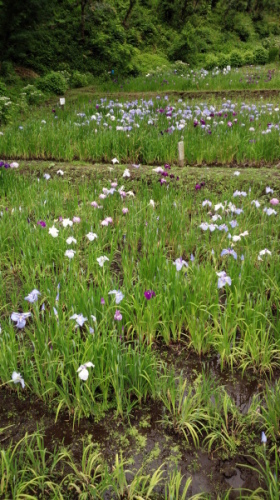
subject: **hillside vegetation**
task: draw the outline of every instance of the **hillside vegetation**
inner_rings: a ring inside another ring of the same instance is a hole
[[[237,67],[246,64],[262,64],[279,59],[280,29],[279,17],[280,9],[280,0],[78,0],[0,0],[0,38],[1,72],[4,77],[11,72],[11,64],[32,69],[41,75],[47,73],[51,70],[87,72],[103,77],[109,72],[114,75],[125,74],[137,75],[179,60],[192,66],[198,66],[211,69],[217,66],[224,67],[228,65]]]

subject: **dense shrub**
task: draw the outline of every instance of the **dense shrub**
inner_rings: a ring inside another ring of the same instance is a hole
[[[5,78],[10,77],[8,76],[14,73],[14,71],[13,64],[9,61],[2,61],[0,68],[0,74]]]
[[[243,60],[245,65],[251,65],[255,64],[255,56],[253,51],[248,51],[250,50],[243,52]]]
[[[1,98],[0,96],[0,124],[6,124],[10,122],[12,117],[13,108],[13,104],[9,97],[2,96]]]
[[[175,61],[174,65],[174,69],[179,73],[177,74],[187,75],[189,72],[189,64],[182,61]]]
[[[270,28],[268,23],[263,20],[262,20],[255,23],[255,29],[258,34],[261,38],[265,38],[269,36],[270,34]]]
[[[43,93],[38,90],[35,86],[30,84],[31,85],[28,85],[22,89],[22,95],[25,96],[25,97],[27,104],[32,105],[37,105],[41,103],[44,97]]]
[[[218,55],[218,67],[220,68],[224,68],[231,64],[230,54],[222,54],[222,53]]]
[[[141,53],[138,50],[133,58],[132,63],[134,65],[135,69],[139,74],[143,73],[147,73],[155,70],[159,68],[165,69],[171,65],[166,58],[161,54]]]
[[[235,67],[239,67],[243,65],[243,58],[241,52],[240,52],[237,50],[233,50],[230,54],[230,61],[232,66]]]
[[[268,59],[270,63],[271,62],[278,61],[279,59],[279,47],[275,46],[271,46],[269,49],[269,55]]]
[[[74,71],[71,77],[70,82],[71,87],[74,88],[86,87],[89,84],[88,77],[87,75],[78,71]]]
[[[56,72],[52,71],[45,76],[37,80],[36,84],[39,89],[43,91],[53,93],[57,95],[60,95],[65,93],[68,87],[68,84],[66,79],[62,72]]]
[[[5,96],[7,94],[7,90],[6,86],[4,82],[0,80],[0,96]]]
[[[1,63],[0,70],[0,74],[5,80],[8,84],[12,84],[17,82],[18,78],[15,72],[13,65],[10,61],[4,61]]]
[[[261,47],[257,47],[254,52],[255,58],[255,63],[258,64],[266,64],[268,61],[269,56],[269,52],[263,47],[259,46]]]
[[[211,54],[206,54],[205,59],[205,68],[208,70],[210,70],[218,66],[218,57],[213,54],[209,53]]]

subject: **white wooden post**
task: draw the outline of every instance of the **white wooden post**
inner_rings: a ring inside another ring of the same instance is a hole
[[[182,167],[184,166],[184,143],[185,142],[181,141],[179,142],[178,143],[178,148],[179,162],[179,166]]]

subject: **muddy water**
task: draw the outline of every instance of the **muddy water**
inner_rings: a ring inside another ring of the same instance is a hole
[[[217,382],[219,386],[224,386],[227,392],[232,399],[236,406],[243,414],[247,413],[252,401],[254,395],[257,395],[265,386],[265,377],[261,382],[259,376],[247,374],[242,377],[241,372],[237,370],[233,373],[225,369],[221,371],[219,355],[214,355],[210,358],[204,357],[200,359],[195,355],[190,355],[182,353],[178,356],[167,353],[167,362],[172,364],[175,368],[178,374],[181,370],[185,376],[191,381],[204,372]]]
[[[166,471],[179,469],[185,478],[192,477],[192,485],[189,491],[190,495],[203,492],[208,493],[209,497],[215,499],[219,493],[233,488],[231,499],[239,498],[238,489],[243,488],[255,489],[259,486],[258,477],[238,464],[248,464],[245,451],[231,460],[222,460],[215,456],[209,456],[207,452],[188,446],[184,439],[163,427],[162,421],[163,413],[159,404],[154,403],[139,409],[135,409],[128,423],[115,418],[113,412],[107,414],[98,424],[92,419],[81,420],[78,426],[77,422],[73,431],[73,422],[65,415],[61,415],[55,424],[53,414],[38,400],[18,399],[17,393],[1,390],[0,395],[0,429],[12,424],[0,438],[0,446],[6,446],[12,441],[17,442],[26,432],[31,433],[39,429],[43,430],[45,437],[45,448],[52,450],[55,444],[64,444],[72,453],[76,462],[80,461],[82,453],[82,439],[86,439],[90,435],[97,451],[101,452],[108,464],[113,466],[115,454],[122,452],[125,459],[130,461],[127,467],[134,473],[144,465],[144,473],[150,473],[163,464]],[[258,379],[241,378],[228,373],[221,374],[218,357],[200,361],[195,357],[186,358],[185,354],[175,355],[169,352],[162,353],[175,367],[176,371],[182,371],[190,380],[205,370],[224,386],[242,412],[246,412],[254,395],[259,391]],[[164,499],[164,488],[156,490]]]

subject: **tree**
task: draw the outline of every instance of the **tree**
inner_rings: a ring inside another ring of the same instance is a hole
[[[16,55],[17,51],[22,50],[21,43],[21,39],[22,35],[28,36],[28,32],[33,29],[39,22],[47,18],[48,15],[51,11],[51,7],[55,0],[1,0],[0,5],[0,42],[2,57],[3,59],[7,59],[10,54]]]

